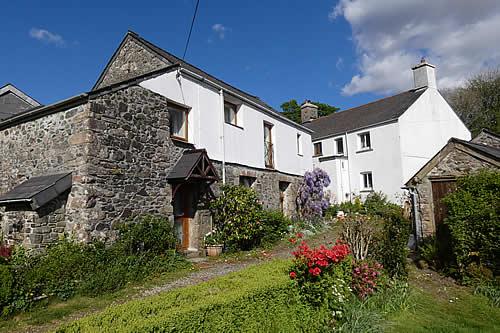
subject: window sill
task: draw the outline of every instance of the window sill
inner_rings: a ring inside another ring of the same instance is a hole
[[[241,130],[244,130],[244,128],[238,125],[226,122],[225,123],[226,125],[230,125],[231,126],[237,128]]]
[[[357,153],[361,153],[366,152],[373,151],[373,148],[369,147],[371,148],[367,148],[361,149],[357,151],[355,152]]]
[[[311,156],[313,157],[322,157],[323,155],[324,154],[320,154],[316,155]]]
[[[364,189],[360,190],[360,193],[369,193],[374,192],[373,188],[366,188],[368,189]]]
[[[303,157],[303,154],[299,153],[297,153],[298,156]]]
[[[189,143],[189,141],[187,139],[175,136],[170,136],[171,140],[180,142],[185,143]]]

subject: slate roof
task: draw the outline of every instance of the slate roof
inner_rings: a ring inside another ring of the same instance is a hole
[[[1,121],[32,109],[41,105],[32,98],[21,91],[11,84],[6,84],[0,88],[0,121]]]
[[[449,141],[457,142],[475,151],[493,158],[499,161],[500,161],[500,149],[492,146],[476,143],[470,141],[466,141],[455,138],[453,138]]]
[[[337,135],[392,120],[398,119],[425,91],[424,88],[419,90],[411,90],[366,104],[343,111],[337,112],[327,116],[319,118],[309,123],[303,125],[314,131],[312,135],[313,140],[324,137]]]
[[[72,180],[71,172],[65,173],[33,177],[22,183],[6,193],[0,196],[0,206],[7,206],[18,203],[28,203],[34,211],[35,210],[41,207],[71,188]]]

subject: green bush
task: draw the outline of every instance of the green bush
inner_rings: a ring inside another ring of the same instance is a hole
[[[292,222],[280,212],[264,210],[258,199],[255,191],[251,188],[240,186],[232,186],[226,185],[222,187],[221,195],[210,203],[210,209],[213,215],[216,232],[220,234],[224,243],[229,249],[238,250],[247,250],[265,243],[271,243],[282,238],[286,234],[288,227]]]
[[[2,308],[7,305],[8,305],[11,299],[13,282],[13,277],[9,267],[6,265],[0,265],[0,308]]]
[[[278,211],[268,211],[264,210],[262,213],[262,223],[263,223],[261,243],[264,244],[271,244],[279,240],[283,239],[283,237],[287,235],[289,226],[293,224],[291,220],[285,216],[282,212]]]
[[[444,220],[450,231],[452,258],[450,265],[456,269],[458,277],[462,279],[467,279],[467,268],[470,264],[475,262],[492,270],[495,276],[499,275],[500,265],[500,171],[485,171],[457,179],[457,190],[447,196],[443,200],[448,209],[448,217]]]
[[[28,255],[20,248],[15,249],[10,265],[14,280],[10,302],[4,312],[30,309],[38,300],[56,298],[65,300],[76,294],[95,295],[120,289],[128,283],[141,280],[150,275],[187,267],[187,262],[175,252],[175,236],[167,220],[149,216],[145,216],[137,222],[122,226],[120,236],[114,244],[107,246],[100,242],[96,242],[88,244],[78,243],[64,239],[48,247],[45,252],[37,255]],[[0,279],[4,273],[0,270]]]
[[[384,267],[390,277],[406,278],[408,274],[407,269],[408,243],[411,231],[411,222],[403,214],[403,210],[399,205],[388,203],[385,208],[377,213],[383,220],[383,225],[382,236],[379,242],[376,258]]]
[[[283,273],[290,261],[280,260],[248,268],[195,286],[174,290],[164,294],[111,307],[101,313],[87,317],[60,328],[57,332],[240,332],[321,332],[325,330],[329,313],[324,309],[313,308],[300,302],[291,288],[287,276]]]

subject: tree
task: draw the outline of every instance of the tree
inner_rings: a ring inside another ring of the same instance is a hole
[[[500,134],[500,69],[493,69],[476,75],[468,79],[463,86],[452,89],[446,89],[442,91],[443,96],[464,122],[475,137],[484,128]]]
[[[281,104],[282,114],[286,117],[300,124],[301,122],[301,111],[300,106],[294,98],[288,101]],[[321,117],[326,116],[335,112],[339,110],[339,108],[330,105],[325,103],[315,102],[311,102],[318,106],[318,116]]]

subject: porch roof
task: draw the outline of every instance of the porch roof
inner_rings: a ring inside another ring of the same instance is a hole
[[[217,172],[210,160],[205,149],[195,149],[193,150],[186,150],[183,155],[172,169],[167,177],[168,181],[171,183],[185,182],[195,180],[201,181],[205,180],[210,181],[215,181],[219,180]]]

